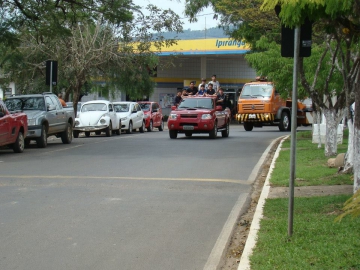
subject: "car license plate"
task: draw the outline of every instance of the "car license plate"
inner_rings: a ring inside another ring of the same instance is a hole
[[[184,125],[183,128],[183,130],[194,130],[194,126]]]
[[[251,119],[256,119],[256,114],[249,114],[248,118]]]

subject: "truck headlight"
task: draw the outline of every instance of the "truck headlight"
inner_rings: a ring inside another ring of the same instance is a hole
[[[106,120],[105,119],[101,119],[100,122],[102,124],[106,124]]]
[[[28,126],[31,126],[36,125],[36,119],[28,119],[27,123],[28,121]]]
[[[177,114],[170,114],[169,118],[174,120],[177,119]]]
[[[201,118],[202,119],[211,119],[212,118],[211,114],[203,114]]]
[[[124,117],[120,119],[122,120],[120,121],[125,121],[129,118],[126,117]]]
[[[80,124],[78,120],[75,121],[75,126],[79,126],[79,124]]]

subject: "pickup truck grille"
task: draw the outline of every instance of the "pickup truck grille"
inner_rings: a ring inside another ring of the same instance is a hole
[[[180,117],[183,118],[197,118],[198,115],[196,114],[181,114]]]
[[[264,104],[242,104],[242,107],[243,111],[263,111],[264,109]]]

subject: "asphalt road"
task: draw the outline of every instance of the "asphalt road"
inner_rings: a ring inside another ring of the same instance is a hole
[[[231,125],[230,137],[211,140],[208,136],[196,135],[190,138],[181,135],[175,140],[169,139],[167,130],[163,131],[116,135],[112,137],[98,136],[74,139],[72,144],[64,146],[59,139],[50,139],[47,149],[39,149],[33,144],[22,154],[15,154],[10,150],[0,150],[0,269],[22,269],[26,270],[53,269],[99,269],[104,270],[117,269],[210,269],[218,262],[235,221],[251,189],[256,164],[273,139],[289,133],[279,132],[277,127],[267,127],[246,133],[241,125]]]

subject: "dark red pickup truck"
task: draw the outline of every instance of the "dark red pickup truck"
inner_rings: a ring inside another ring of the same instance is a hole
[[[169,135],[171,139],[177,138],[178,133],[185,133],[185,136],[189,137],[196,133],[208,133],[211,138],[217,138],[217,132],[221,132],[223,137],[229,137],[230,111],[229,107],[223,110],[222,106],[216,106],[216,97],[184,97],[184,98],[177,108],[173,107],[168,119],[168,123]]]
[[[28,130],[27,115],[24,113],[18,113],[10,114],[5,105],[3,101],[0,98],[0,146],[10,146],[14,152],[19,153],[23,152],[25,144],[24,139],[26,135]]]

